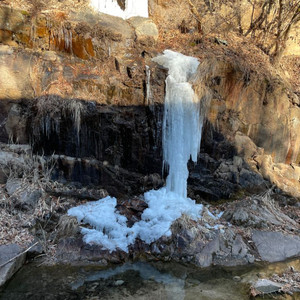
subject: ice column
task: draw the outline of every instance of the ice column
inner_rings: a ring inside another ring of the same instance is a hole
[[[171,191],[185,198],[187,197],[187,185],[188,171],[187,164],[190,157],[195,163],[197,160],[197,156],[200,150],[201,135],[203,119],[200,115],[200,106],[199,101],[194,92],[190,83],[188,82],[195,73],[200,62],[195,58],[183,55],[166,49],[162,55],[153,59],[156,62],[169,69],[166,84],[165,107],[163,125],[163,149],[164,163],[169,166],[169,173],[166,185],[167,191]]]

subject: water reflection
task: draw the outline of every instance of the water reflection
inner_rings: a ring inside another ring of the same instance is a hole
[[[93,282],[105,279],[109,279],[114,277],[117,275],[125,273],[129,271],[135,271],[139,273],[139,275],[143,281],[147,281],[151,280],[156,282],[156,283],[164,285],[165,290],[167,295],[167,299],[182,300],[185,298],[185,290],[184,290],[186,274],[185,274],[180,278],[175,277],[168,273],[162,273],[160,272],[150,264],[143,262],[136,262],[138,263],[131,264],[127,263],[121,266],[115,268],[111,268],[107,270],[103,270],[101,271],[88,273],[85,277],[71,284],[72,290],[76,290],[80,287],[89,282]],[[118,281],[123,281],[122,279]]]
[[[157,300],[161,299],[188,300],[198,299],[205,300],[244,300],[249,299],[249,285],[259,278],[282,272],[289,266],[293,266],[296,270],[300,270],[300,259],[289,262],[265,265],[237,268],[215,268],[201,269],[193,267],[187,267],[180,264],[159,262],[153,263],[138,262],[126,264],[105,269],[94,267],[71,267],[65,266],[47,267],[30,264],[21,269],[14,277],[0,292],[0,299],[10,300],[29,299],[33,300],[74,299],[94,300],[101,299],[134,299]],[[299,299],[299,295],[295,295],[287,299]],[[275,299],[273,297],[263,299]]]

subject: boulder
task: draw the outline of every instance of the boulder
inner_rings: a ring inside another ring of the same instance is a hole
[[[252,234],[252,239],[263,261],[273,262],[282,261],[287,259],[291,257],[300,256],[300,237],[297,235],[287,234],[280,232],[262,231],[254,230]]]
[[[280,292],[283,285],[280,284],[276,282],[266,279],[259,279],[253,286],[253,288],[258,291],[258,293],[263,295],[266,294],[270,294],[278,292]]]
[[[136,36],[137,41],[147,46],[150,46],[157,41],[158,37],[158,31],[157,27],[154,22],[150,19],[141,17],[133,17],[128,20],[128,21],[130,25],[134,28]]]
[[[22,248],[16,244],[11,244],[7,245],[4,245],[0,246],[0,286],[4,285],[22,266],[25,260],[26,256],[26,254],[22,252]]]

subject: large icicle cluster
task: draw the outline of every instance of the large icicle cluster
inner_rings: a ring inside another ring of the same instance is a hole
[[[128,246],[138,238],[148,243],[154,242],[161,237],[171,235],[171,224],[184,213],[194,219],[199,218],[203,205],[197,205],[194,200],[187,198],[187,183],[188,173],[187,164],[189,159],[196,161],[200,147],[202,120],[199,110],[199,103],[189,81],[195,73],[199,63],[196,58],[186,56],[166,49],[165,53],[153,60],[169,69],[169,73],[166,82],[165,110],[163,128],[163,143],[164,159],[169,167],[169,174],[166,187],[159,190],[153,190],[145,193],[144,198],[148,205],[141,217],[141,221],[137,222],[129,229],[126,224],[127,219],[116,211],[116,198],[107,197],[98,201],[72,208],[68,211],[69,215],[77,216],[78,221],[90,224],[94,229],[83,228],[84,241],[88,243],[96,243],[111,251],[118,248],[128,252]]]
[[[94,8],[100,12],[111,15],[123,18],[123,19],[127,19],[131,17],[137,16],[144,17],[148,17],[148,0],[125,0],[125,10],[121,9],[121,8],[118,3],[117,0],[91,0],[91,4]]]

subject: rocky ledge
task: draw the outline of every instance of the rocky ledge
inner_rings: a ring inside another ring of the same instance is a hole
[[[258,260],[272,262],[284,260],[291,257],[300,256],[299,224],[300,208],[295,206],[291,209],[281,208],[278,203],[274,201],[276,194],[269,190],[263,194],[248,197],[237,203],[224,204],[217,207],[204,207],[201,218],[195,221],[184,215],[172,224],[172,235],[168,237],[163,237],[149,245],[139,240],[129,247],[128,253],[121,251],[110,252],[98,245],[84,244],[75,217],[64,217],[63,225],[58,229],[60,236],[55,257],[60,263],[95,263],[105,265],[111,263],[121,263],[129,260],[142,258],[150,260],[174,261],[193,264],[202,267],[207,267],[212,265],[233,266],[248,264]],[[126,215],[130,227],[140,219],[140,215],[147,205],[140,197],[120,203],[117,207],[120,213]],[[73,227],[72,234],[70,237],[70,226],[66,226],[71,222]],[[223,211],[222,218],[213,217]]]

